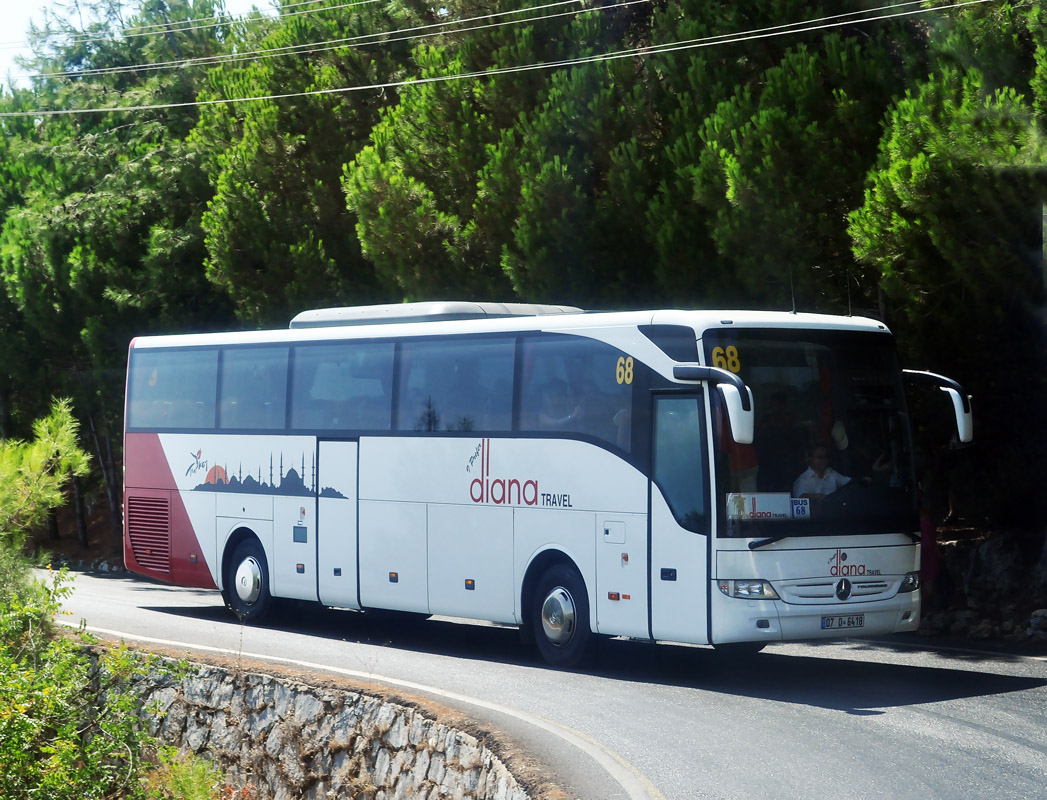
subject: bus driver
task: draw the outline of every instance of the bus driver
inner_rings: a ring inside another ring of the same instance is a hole
[[[797,478],[793,485],[792,496],[797,497],[807,498],[814,502],[818,502],[841,487],[850,483],[852,479],[838,472],[829,466],[829,449],[825,443],[820,442],[809,445],[807,453],[809,468]]]

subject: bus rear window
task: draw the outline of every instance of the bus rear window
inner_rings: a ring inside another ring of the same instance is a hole
[[[184,429],[212,429],[215,425],[215,413],[218,349],[209,349],[172,351],[156,350],[134,350],[131,354],[127,426],[131,428]]]

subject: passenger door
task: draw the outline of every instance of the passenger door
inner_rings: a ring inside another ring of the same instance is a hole
[[[651,632],[654,639],[695,643],[708,642],[709,540],[710,498],[704,405],[701,394],[667,393],[653,396],[652,431],[651,530]]]
[[[347,608],[359,608],[357,510],[358,486],[358,441],[319,441],[318,525],[318,593],[320,601],[325,605]]]

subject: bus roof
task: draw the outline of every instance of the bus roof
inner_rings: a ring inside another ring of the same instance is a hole
[[[580,313],[582,309],[570,306],[511,303],[444,301],[423,302],[332,308],[303,311],[291,320],[289,327],[293,329],[302,328],[454,320],[532,316],[566,313]]]
[[[529,306],[551,310],[531,313],[520,310],[526,304],[442,303],[451,314],[465,306],[466,317],[422,316],[427,321],[417,321],[411,310],[401,319],[381,319],[367,310],[386,307],[357,307],[363,310],[354,315],[349,308],[300,313],[290,329],[143,336],[133,339],[132,348],[147,348],[241,344],[256,344],[458,334],[538,331],[583,333],[588,330],[647,325],[677,325],[693,328],[700,339],[705,331],[726,328],[756,328],[888,332],[886,324],[870,318],[803,313],[737,310],[665,310],[586,312],[566,306]],[[519,307],[515,313],[493,313],[483,306]],[[322,322],[325,312],[335,319],[340,314],[352,322]]]

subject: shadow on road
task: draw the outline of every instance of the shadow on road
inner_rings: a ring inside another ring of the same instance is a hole
[[[646,668],[617,670],[617,679],[693,686],[720,693],[837,710],[856,715],[884,714],[884,709],[1011,693],[1047,686],[1047,678],[1015,676],[948,666],[946,661],[934,666],[888,663],[862,659],[862,649],[877,650],[882,658],[882,645],[872,644],[851,647],[844,651],[826,642],[814,647],[834,647],[833,657],[776,654],[773,648],[747,659],[727,658],[709,648],[653,647]]]
[[[1017,692],[1047,686],[1047,678],[1000,674],[992,669],[1020,660],[1006,653],[935,650],[902,639],[850,642],[846,650],[835,643],[811,643],[810,655],[776,653],[773,647],[760,654],[741,659],[706,647],[662,645],[623,640],[601,640],[594,667],[584,672],[610,680],[680,686],[731,695],[819,707],[857,715],[880,715],[884,709]],[[325,609],[306,603],[282,603],[267,627],[285,632],[448,657],[505,663],[547,670],[532,648],[523,644],[516,629],[484,624],[469,624],[394,612],[364,613]],[[219,601],[209,606],[153,606],[148,610],[237,627],[237,623]],[[933,652],[934,666],[881,662],[894,650],[904,654]],[[971,671],[971,661],[982,663],[984,670]],[[307,645],[300,658],[309,660]]]

